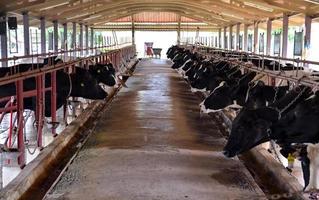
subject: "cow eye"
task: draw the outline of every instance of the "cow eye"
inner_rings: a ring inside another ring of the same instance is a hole
[[[98,70],[97,73],[100,73],[102,71]]]
[[[84,87],[84,83],[79,84],[82,86],[80,87]]]

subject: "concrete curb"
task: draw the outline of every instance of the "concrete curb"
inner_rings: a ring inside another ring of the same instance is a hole
[[[26,166],[17,177],[4,188],[0,193],[0,199],[11,200],[17,200],[22,198],[40,179],[44,180],[50,172],[63,156],[64,153],[68,151],[68,148],[76,144],[83,136],[82,131],[88,128],[86,126],[98,118],[100,112],[108,103],[112,98],[121,88],[115,88],[109,95],[107,101],[95,101],[86,108],[83,113],[82,113],[63,130],[48,146],[44,148],[38,156],[28,164]],[[135,67],[139,61],[135,60],[131,67]]]
[[[303,196],[302,188],[303,189],[302,185],[301,185],[295,177],[288,173],[287,169],[275,160],[267,150],[261,147],[256,147],[243,155],[246,159],[250,158],[250,162],[255,163],[258,165],[258,169],[262,170],[264,172],[268,175],[270,180],[281,190],[288,194],[292,194],[295,200],[301,200],[308,199]]]

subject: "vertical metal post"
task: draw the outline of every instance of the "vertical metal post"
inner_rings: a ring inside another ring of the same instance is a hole
[[[54,21],[53,22],[53,28],[54,30],[53,29],[54,45],[54,52],[58,52],[58,21],[56,20]]]
[[[223,48],[226,49],[227,38],[226,37],[227,27],[224,27],[223,38],[224,38],[223,41]]]
[[[80,55],[83,55],[83,24],[79,24],[80,28],[80,32],[79,41],[80,39],[79,43],[79,47],[81,50],[80,51]]]
[[[91,33],[90,37],[91,35],[90,41],[91,39],[90,46],[92,49],[92,54],[94,51],[93,47],[94,49],[94,30],[92,26],[91,28]]]
[[[282,45],[282,57],[286,58],[288,53],[287,51],[288,47],[288,32],[289,22],[289,18],[287,14],[283,14],[283,28],[282,26],[283,31],[282,38],[283,36]]]
[[[181,40],[180,42],[181,38],[181,15],[178,16],[178,20],[177,35],[177,45],[180,45]]]
[[[23,17],[24,34],[24,55],[30,55],[30,44],[29,27],[29,16],[27,11],[22,13]]]
[[[56,89],[57,91],[56,82],[56,71],[52,71],[54,72],[51,72],[51,118],[52,126],[54,127],[57,122],[57,118],[56,109],[57,108],[56,103],[57,96]],[[56,135],[56,129],[54,128],[52,128],[52,133],[55,137]]]
[[[89,29],[88,25],[85,25],[85,42],[86,54],[90,53],[89,52],[89,48],[88,50],[89,46]]]
[[[135,24],[133,16],[132,17],[132,45],[135,45]]]
[[[41,53],[44,53],[42,54],[46,53],[46,26],[45,19],[46,18],[42,17],[40,19],[40,23],[41,39]]]
[[[231,26],[233,25],[229,26],[229,49],[232,49],[232,44],[233,46],[232,42],[233,43],[232,39],[233,31],[233,26]]]
[[[74,51],[73,54],[74,58],[76,55],[76,51],[75,51],[77,43],[76,45],[76,24],[77,23],[73,22],[73,26],[72,37],[72,47]]]
[[[235,46],[236,50],[239,50],[239,42],[240,30],[240,26],[239,22],[236,26],[236,48]]]
[[[43,96],[44,92],[42,91],[44,90],[43,85],[43,75],[38,75],[36,78],[36,95],[37,93],[36,100],[36,113],[37,131],[37,146],[41,148],[43,147],[42,140],[43,119],[43,100],[44,102]]]
[[[62,47],[66,52],[68,49],[68,28],[67,23],[64,23],[63,26],[63,43]]]
[[[221,48],[222,48],[221,41],[221,33],[222,29],[220,27],[218,30],[218,47]]]
[[[244,51],[248,51],[248,26],[246,23],[244,26],[244,30],[243,43]]]
[[[304,59],[307,59],[308,57],[309,52],[311,45],[311,33],[312,23],[312,19],[311,17],[306,15],[305,18],[305,33],[304,50],[305,50],[304,55]]]
[[[267,21],[267,40],[266,51],[266,55],[270,55],[271,51],[271,42],[272,34],[271,36],[272,28],[272,21],[273,20],[269,19]]]
[[[258,42],[259,44],[258,37],[258,22],[254,22],[254,53],[257,53],[258,51]]]
[[[0,35],[0,39],[1,51],[1,58],[7,58],[8,56],[8,44],[7,46],[8,41],[7,41],[8,39],[7,32],[6,30],[6,34]],[[3,61],[2,63],[2,67],[7,67],[8,65],[8,61]],[[7,19],[6,21],[6,15],[1,16],[2,19],[0,20],[4,20],[6,24]]]

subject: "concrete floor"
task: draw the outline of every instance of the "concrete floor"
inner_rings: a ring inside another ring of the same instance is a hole
[[[135,75],[128,80],[127,84],[129,88],[122,90],[109,109],[100,120],[95,131],[58,183],[45,199],[105,199],[110,200],[143,199],[147,200],[154,199],[192,199],[197,200],[214,199],[218,200],[229,199],[264,199],[264,195],[241,162],[236,159],[226,159],[221,152],[225,142],[214,121],[207,117],[199,118],[199,99],[193,95],[185,82],[174,70],[170,69],[168,60],[145,60],[138,65]]]

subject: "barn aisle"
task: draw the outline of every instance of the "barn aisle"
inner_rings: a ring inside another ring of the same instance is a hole
[[[211,119],[207,117],[200,119],[198,106],[199,102],[198,98],[192,94],[184,81],[174,70],[170,69],[168,60],[143,60],[138,66],[133,77],[127,81],[128,88],[123,89],[113,102],[108,112],[106,112],[98,123],[97,128],[84,147],[57,184],[47,197],[47,199],[107,199],[111,200],[142,199],[148,200],[153,199],[161,199],[165,200],[172,199],[216,200],[231,199],[263,199],[263,193],[255,183],[242,163],[235,159],[227,159],[221,153],[225,141],[222,137],[217,127]]]

